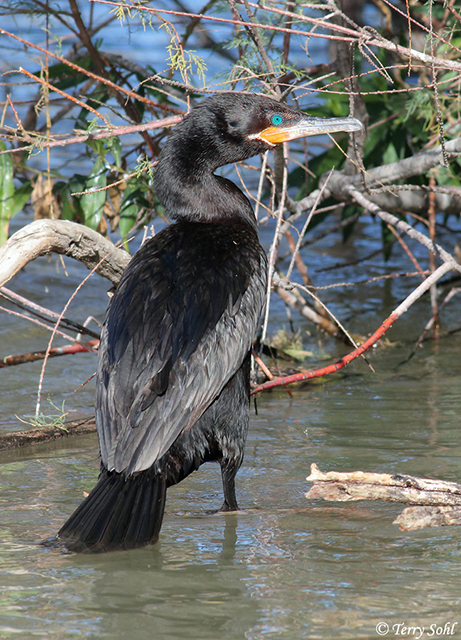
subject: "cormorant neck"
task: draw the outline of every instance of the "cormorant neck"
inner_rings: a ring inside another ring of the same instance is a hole
[[[170,218],[195,222],[224,223],[244,221],[256,229],[256,220],[250,202],[238,187],[228,179],[215,175],[214,171],[220,166],[242,160],[242,150],[237,155],[234,149],[224,149],[228,153],[223,153],[224,146],[216,133],[201,129],[189,115],[173,130],[162,151],[156,170],[154,182],[156,195],[165,207],[165,213]]]

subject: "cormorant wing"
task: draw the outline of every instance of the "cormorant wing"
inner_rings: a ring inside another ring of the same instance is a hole
[[[96,398],[96,418],[103,464],[107,469],[128,474],[148,468],[165,453],[182,432],[192,427],[240,367],[252,344],[264,302],[266,270],[265,257],[255,232],[246,225],[219,225],[179,222],[167,228],[143,245],[133,258],[124,274],[108,310],[101,339]]]

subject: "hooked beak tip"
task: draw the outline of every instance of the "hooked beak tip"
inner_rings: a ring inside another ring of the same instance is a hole
[[[272,145],[304,137],[322,134],[328,134],[338,132],[345,132],[350,133],[360,131],[364,131],[364,124],[358,119],[353,117],[323,118],[307,116],[298,121],[284,126],[271,126],[257,134],[254,134],[250,137],[259,139]]]

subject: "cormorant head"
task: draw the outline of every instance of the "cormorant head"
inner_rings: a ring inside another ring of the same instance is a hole
[[[294,110],[267,97],[257,94],[231,93],[222,93],[205,99],[193,109],[177,129],[183,134],[187,128],[193,139],[193,148],[197,151],[200,146],[206,151],[208,162],[214,168],[230,163],[246,159],[272,148],[279,143],[313,135],[343,131],[350,132],[363,130],[363,125],[358,119],[349,117],[343,118],[321,118],[310,116],[300,111]]]
[[[162,150],[155,174],[155,190],[169,216],[178,219],[208,221],[244,214],[249,220],[253,216],[250,204],[241,191],[231,181],[212,175],[217,168],[232,163],[242,161],[274,147],[278,143],[315,134],[363,130],[362,122],[354,118],[316,118],[290,108],[262,95],[229,92],[214,95],[203,100],[173,129]]]

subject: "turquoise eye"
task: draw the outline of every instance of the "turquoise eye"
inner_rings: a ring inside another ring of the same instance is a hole
[[[271,121],[272,124],[276,126],[277,126],[281,125],[283,121],[283,117],[281,115],[277,114],[277,115],[272,116]]]

